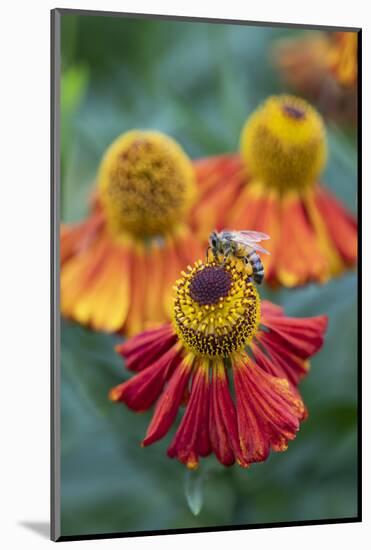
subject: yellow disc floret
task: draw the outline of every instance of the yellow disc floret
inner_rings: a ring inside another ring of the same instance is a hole
[[[178,280],[175,289],[173,323],[179,337],[186,349],[198,356],[221,357],[227,357],[232,353],[243,350],[257,332],[260,320],[260,300],[254,284],[250,281],[246,271],[231,259],[222,264],[214,260],[206,263],[199,261],[192,267],[188,265],[188,272],[182,272],[183,278]]]
[[[108,220],[109,225],[115,234],[128,233],[138,238],[165,235],[181,222],[193,201],[195,193],[195,178],[192,163],[182,149],[173,139],[159,132],[133,130],[118,137],[107,150],[100,165],[98,176],[98,182],[100,198]]]
[[[255,111],[247,121],[242,131],[240,141],[241,155],[253,177],[266,185],[274,187],[282,191],[293,189],[301,189],[314,184],[323,168],[326,161],[327,152],[325,130],[321,116],[306,101],[293,96],[283,95],[270,97],[262,106]]]

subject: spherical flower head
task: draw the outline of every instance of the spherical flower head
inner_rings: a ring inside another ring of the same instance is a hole
[[[254,178],[282,191],[293,189],[303,189],[316,183],[317,179],[325,164],[327,152],[325,130],[322,119],[318,112],[305,101],[297,97],[286,95],[269,97],[263,105],[254,112],[246,122],[241,133],[240,144],[241,155],[250,172]]]
[[[173,321],[176,332],[184,347],[197,356],[218,357],[226,357],[245,348],[251,341],[258,329],[260,318],[260,300],[254,284],[250,280],[245,269],[237,261],[228,260],[221,264],[215,260],[205,263],[199,261],[195,263],[193,267],[189,266],[188,271],[182,273],[183,277],[176,282]]]
[[[101,162],[98,175],[99,194],[111,229],[115,234],[120,235],[129,233],[135,237],[142,238],[165,235],[183,220],[194,199],[195,191],[195,180],[194,171],[190,160],[179,145],[171,138],[159,132],[134,130],[118,137],[107,150]]]

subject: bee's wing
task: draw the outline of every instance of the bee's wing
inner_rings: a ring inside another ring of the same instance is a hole
[[[250,240],[250,241],[255,242],[259,242],[263,240],[267,240],[270,239],[270,236],[262,232],[245,230],[241,230],[243,231],[239,231],[233,232],[242,235]]]
[[[254,243],[251,245],[253,249],[260,252],[265,254],[270,255],[270,252],[264,248],[259,245],[255,243]]]
[[[233,240],[238,243],[244,246],[260,252],[263,253],[270,255],[270,252],[265,249],[255,242],[254,242],[247,238],[241,235],[238,235],[238,237],[234,237]]]

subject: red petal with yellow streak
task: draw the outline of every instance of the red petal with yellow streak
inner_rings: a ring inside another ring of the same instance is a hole
[[[300,425],[300,421],[305,417],[305,408],[298,394],[291,389],[289,382],[285,379],[277,378],[266,373],[248,357],[244,356],[233,364],[233,369],[236,397],[236,403],[240,444],[244,459],[248,462],[257,462],[264,461],[268,456],[270,449],[277,451],[285,451],[289,440],[294,439]]]

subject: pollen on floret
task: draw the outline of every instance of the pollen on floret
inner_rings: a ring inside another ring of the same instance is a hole
[[[199,466],[199,462],[194,459],[189,459],[186,463],[187,468],[191,470],[197,470]]]
[[[171,138],[158,132],[133,130],[118,137],[107,150],[101,162],[98,174],[98,183],[99,195],[108,220],[109,226],[115,235],[128,233],[135,237],[150,237],[165,235],[183,220],[194,199],[196,190],[194,170],[190,160],[180,146]]]
[[[109,399],[109,400],[113,401],[117,401],[119,399],[120,395],[120,391],[118,387],[115,387],[110,390],[108,395]]]
[[[284,95],[270,97],[248,118],[241,132],[240,143],[241,158],[245,161],[249,171],[256,180],[260,180],[266,185],[276,188],[281,191],[293,189],[303,189],[315,183],[326,162],[327,151],[325,129],[321,116],[311,105],[304,100],[295,96]]]
[[[235,261],[229,260],[221,264],[214,260],[205,264],[196,262],[192,270],[177,282],[173,306],[173,323],[180,340],[187,350],[198,356],[219,357],[226,357],[235,352],[243,349],[252,339],[258,330],[260,318],[260,299],[255,287],[244,270],[239,267]]]

